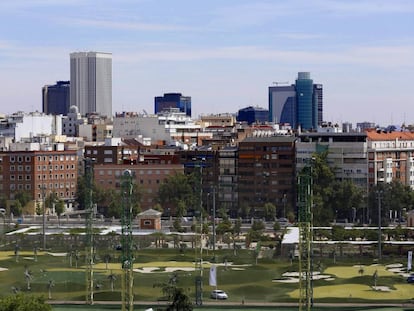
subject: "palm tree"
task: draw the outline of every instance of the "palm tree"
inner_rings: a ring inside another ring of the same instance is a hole
[[[24,273],[27,285],[27,290],[31,290],[31,283],[32,277],[32,273],[29,271],[27,266],[25,266],[25,271]]]
[[[104,257],[105,264],[106,266],[106,271],[108,268],[108,264],[111,259],[111,255],[109,254],[105,254]]]
[[[55,285],[54,281],[53,280],[49,280],[48,285],[47,283],[48,293],[48,299],[52,299],[52,289]]]
[[[110,282],[111,289],[112,293],[114,290],[114,282],[115,282],[117,278],[115,274],[112,271],[112,269],[110,275],[108,275],[108,278]]]

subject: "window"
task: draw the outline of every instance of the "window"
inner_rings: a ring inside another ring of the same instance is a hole
[[[149,226],[152,225],[152,221],[150,220],[144,220],[144,224],[145,226]]]
[[[25,165],[25,170],[28,172],[32,171],[31,170],[31,166],[27,165],[26,167]]]
[[[30,162],[31,161],[31,157],[30,156],[26,156],[25,159],[26,162]]]

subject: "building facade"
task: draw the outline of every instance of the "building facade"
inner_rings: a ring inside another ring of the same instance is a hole
[[[172,108],[178,108],[180,112],[184,112],[187,116],[191,117],[191,96],[184,96],[180,93],[166,93],[162,96],[155,97],[154,102],[154,113],[157,114],[161,112],[170,110]]]
[[[76,151],[68,150],[48,151],[50,150],[38,151],[20,151],[0,153],[0,191],[7,200],[14,200],[17,192],[22,191],[29,193],[32,200],[41,204],[43,198],[51,193],[55,193],[59,199],[69,202],[74,200],[77,186],[78,168],[78,159]],[[34,213],[36,204],[32,204],[30,209],[25,212]]]
[[[341,181],[349,180],[366,192],[368,189],[368,158],[367,154],[368,146],[367,137],[366,133],[346,133],[324,132],[316,133],[303,133],[299,135],[296,144],[296,168],[297,174],[309,163],[315,153],[328,152],[327,159],[328,165],[334,170],[335,178]]]
[[[112,53],[87,52],[76,52],[70,54],[70,105],[78,107],[82,117],[89,113],[97,113],[110,118],[112,117]]]
[[[288,210],[293,211],[295,199],[296,178],[295,177],[295,137],[286,135],[284,136],[275,136],[249,137],[245,139],[239,144],[238,165],[238,204],[240,209],[244,205],[251,207],[258,211],[262,210],[266,203],[271,203],[276,206],[278,217],[286,217]]]
[[[179,164],[153,164],[137,165],[123,164],[119,165],[115,164],[94,164],[94,177],[95,183],[105,189],[114,189],[121,190],[121,180],[122,172],[127,169],[132,172],[133,180],[137,185],[142,194],[141,202],[141,209],[144,211],[154,207],[157,204],[158,190],[161,184],[170,176],[179,173],[183,173],[183,165]]]
[[[385,132],[373,130],[367,131],[368,141],[368,160],[369,186],[371,187],[379,183],[389,183],[393,181],[398,181],[414,190],[414,133],[406,132]]]
[[[60,114],[65,115],[68,113],[70,105],[70,81],[57,81],[55,85],[47,85],[42,88],[42,103],[43,113],[48,114],[56,114],[54,115]]]

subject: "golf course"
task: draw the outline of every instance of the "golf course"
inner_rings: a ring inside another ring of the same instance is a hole
[[[216,288],[209,286],[209,269],[213,263],[217,268],[217,288],[224,290],[230,297],[220,305],[237,305],[246,310],[250,307],[260,305],[265,311],[270,306],[279,304],[278,310],[284,310],[282,306],[297,303],[299,297],[298,260],[271,256],[255,257],[252,250],[246,249],[234,250],[222,249],[204,253],[201,272],[196,270],[194,249],[147,248],[135,251],[134,274],[134,303],[145,305],[166,302],[162,289],[163,284],[172,284],[181,288],[193,300],[195,296],[195,277],[202,274],[203,302],[203,309],[208,310],[209,304],[216,302],[210,298],[210,291]],[[406,282],[407,274],[404,258],[384,258],[380,264],[373,259],[355,256],[340,258],[321,258],[314,264],[313,283],[313,300],[315,305],[334,304],[348,304],[353,305],[364,304],[382,307],[404,305],[411,306],[414,296],[414,285]],[[82,251],[74,253],[47,251],[17,251],[0,251],[0,297],[19,292],[46,297],[50,303],[58,305],[53,310],[69,310],[73,307],[79,310],[79,306],[61,306],[68,303],[78,304],[85,300],[86,291],[85,258]],[[100,251],[96,255],[93,269],[94,287],[94,302],[107,302],[107,308],[112,303],[117,304],[121,301],[122,283],[122,270],[119,261],[120,253],[115,250],[109,253]],[[391,310],[410,310],[395,308]]]

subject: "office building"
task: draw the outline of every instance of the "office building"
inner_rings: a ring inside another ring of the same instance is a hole
[[[76,52],[70,54],[70,105],[79,107],[79,113],[83,116],[92,113],[97,113],[103,116],[112,117],[112,53],[86,52]]]
[[[43,113],[48,114],[58,115],[59,114],[65,115],[69,112],[70,98],[70,81],[57,81],[55,85],[45,85],[42,89],[42,108]]]
[[[238,111],[237,121],[242,122],[247,122],[249,125],[253,123],[264,123],[268,121],[269,117],[269,111],[260,107],[255,107],[249,106]]]
[[[320,84],[314,84],[309,72],[299,72],[295,84],[289,85],[278,85],[269,87],[269,121],[276,123],[289,124],[294,128],[299,128],[306,130],[316,130],[318,125],[322,124],[323,118],[323,86]]]
[[[179,112],[182,112],[191,117],[191,97],[187,96],[184,96],[180,93],[165,93],[164,96],[159,96],[155,97],[154,104],[154,113],[156,114],[167,111],[170,111],[171,108],[175,108],[179,109]]]

